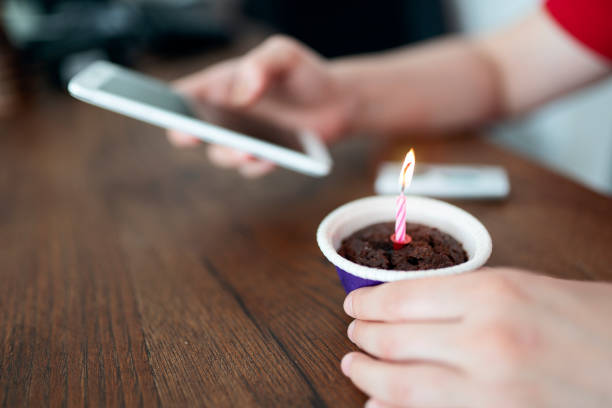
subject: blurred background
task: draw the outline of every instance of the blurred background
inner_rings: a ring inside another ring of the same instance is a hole
[[[539,7],[539,0],[515,0],[511,2],[493,2],[489,0],[387,0],[380,2],[365,0],[97,0],[4,0],[0,5],[0,122],[35,104],[38,94],[53,89],[59,94],[73,75],[93,60],[104,59],[130,66],[138,66],[139,61],[151,55],[166,59],[178,59],[215,50],[244,39],[256,31],[263,38],[262,33],[282,32],[297,38],[327,57],[373,52],[401,46],[453,32],[462,32],[473,35],[502,27]],[[531,157],[597,191],[612,196],[612,80],[549,105],[526,117],[490,129],[491,136],[497,143]]]

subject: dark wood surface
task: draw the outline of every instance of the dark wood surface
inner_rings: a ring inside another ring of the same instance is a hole
[[[38,107],[12,123],[0,123],[0,407],[33,406],[317,406],[342,407],[361,406],[365,399],[339,371],[339,359],[353,347],[344,334],[349,320],[341,310],[344,294],[333,269],[320,254],[314,238],[319,221],[332,209],[355,198],[371,195],[376,165],[383,158],[399,157],[406,145],[388,151],[382,145],[358,139],[333,148],[336,166],[331,177],[316,179],[281,170],[261,180],[246,180],[231,171],[214,168],[206,162],[202,148],[183,152],[170,148],[159,129],[86,105],[62,95],[44,95]],[[522,267],[565,278],[612,280],[612,201],[478,138],[413,143],[422,162],[502,164],[510,171],[512,196],[500,202],[456,202],[482,221],[493,236],[494,250],[489,264]],[[184,63],[154,63],[148,71],[170,79],[200,67],[207,61],[195,58]]]

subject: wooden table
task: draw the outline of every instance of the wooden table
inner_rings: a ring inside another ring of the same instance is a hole
[[[344,334],[349,320],[341,310],[344,294],[333,269],[319,253],[314,237],[319,221],[330,211],[346,201],[372,194],[376,163],[386,156],[384,147],[361,139],[334,148],[335,168],[331,176],[319,180],[282,170],[255,182],[207,164],[202,148],[183,152],[170,148],[160,130],[59,95],[46,95],[38,107],[12,123],[0,123],[0,406],[227,406],[319,406],[342,407],[361,406],[365,399],[339,371],[339,359],[353,347]],[[419,159],[425,162],[502,164],[510,171],[512,195],[502,202],[458,202],[487,225],[495,247],[489,265],[512,265],[566,278],[610,280],[612,276],[612,201],[478,138],[415,144]],[[181,63],[158,63],[150,71],[170,79],[203,65],[198,58]]]

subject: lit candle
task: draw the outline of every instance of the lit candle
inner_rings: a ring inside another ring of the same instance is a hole
[[[413,176],[415,164],[415,158],[414,149],[410,149],[406,156],[401,169],[399,179],[400,189],[400,193],[397,199],[396,208],[395,232],[391,237],[391,239],[394,244],[394,249],[399,249],[403,246],[411,242],[412,238],[406,234],[406,201],[405,190],[410,184]]]

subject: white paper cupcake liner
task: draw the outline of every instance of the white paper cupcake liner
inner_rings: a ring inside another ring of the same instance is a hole
[[[483,224],[470,214],[455,206],[438,200],[415,196],[407,196],[407,222],[420,223],[440,230],[449,234],[462,244],[468,256],[468,261],[451,267],[417,271],[402,271],[373,268],[357,264],[342,257],[337,253],[343,239],[358,230],[376,223],[394,221],[396,200],[397,196],[373,196],[350,202],[338,208],[325,217],[317,230],[317,242],[325,257],[336,266],[345,288],[349,291],[341,273],[344,272],[366,281],[362,286],[385,282],[462,273],[474,270],[485,264],[492,251],[491,237]],[[359,282],[348,282],[349,286],[359,285]]]

